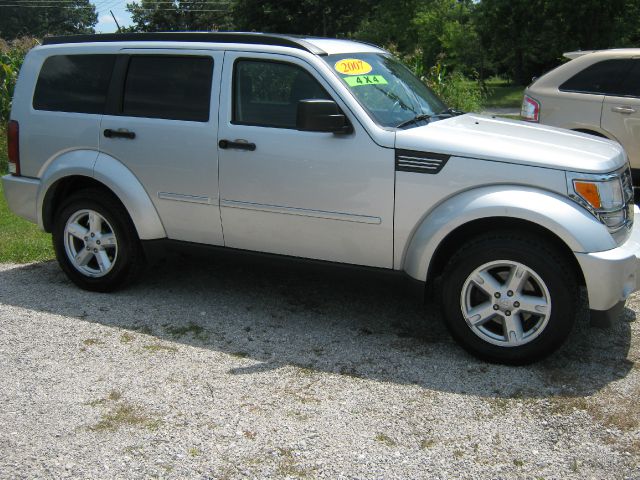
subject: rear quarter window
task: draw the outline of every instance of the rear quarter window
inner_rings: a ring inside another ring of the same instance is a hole
[[[622,82],[633,65],[633,59],[610,59],[593,64],[576,74],[559,87],[560,91],[605,95],[620,95]]]
[[[37,110],[99,114],[104,112],[109,85],[116,55],[102,54],[98,55],[58,55],[47,58],[43,64],[36,85],[33,101],[33,108]]]

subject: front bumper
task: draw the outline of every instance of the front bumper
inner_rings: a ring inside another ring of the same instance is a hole
[[[621,307],[629,296],[640,288],[640,221],[635,221],[631,234],[625,243],[614,249],[600,252],[588,253],[575,253],[583,273],[588,293],[589,307],[592,311],[619,313]],[[640,215],[640,209],[635,205],[635,215]]]
[[[38,219],[36,203],[40,182],[38,179],[11,175],[2,176],[2,184],[5,197],[10,210],[16,215],[24,218],[33,223],[37,223]]]

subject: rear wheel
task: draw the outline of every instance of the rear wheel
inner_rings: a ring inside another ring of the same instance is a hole
[[[53,242],[58,262],[69,278],[78,286],[87,290],[106,292],[115,290],[124,286],[133,280],[144,264],[144,258],[136,231],[125,209],[109,192],[92,189],[78,192],[67,200],[56,214],[53,231]]]
[[[551,353],[561,345],[571,330],[575,318],[578,301],[578,288],[575,274],[563,253],[552,244],[541,238],[507,234],[483,235],[465,244],[451,259],[445,268],[443,279],[443,308],[447,325],[454,337],[470,352],[487,360],[511,364],[521,364],[533,362]]]

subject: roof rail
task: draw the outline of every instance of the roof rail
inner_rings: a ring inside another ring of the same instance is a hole
[[[203,42],[230,43],[238,43],[282,46],[304,50],[317,55],[328,55],[325,51],[297,36],[259,33],[229,32],[152,32],[148,33],[122,33],[58,36],[44,37],[42,45],[77,43],[104,42],[146,41]]]

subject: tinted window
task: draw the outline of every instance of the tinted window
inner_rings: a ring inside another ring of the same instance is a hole
[[[640,60],[634,59],[633,62],[633,67],[626,76],[621,85],[619,91],[619,95],[622,96],[636,97],[640,98]]]
[[[277,62],[246,60],[236,61],[234,79],[234,113],[233,118],[235,123],[284,128],[296,128],[297,102],[304,99],[331,99],[323,88],[306,70],[294,65]]]
[[[53,56],[46,59],[42,67],[37,83],[33,101],[33,107],[38,110],[89,113],[99,114],[103,113],[106,101],[107,93],[115,59],[115,55],[69,55],[67,56]]]
[[[133,56],[130,61],[125,86],[123,108],[123,115],[157,118],[207,122],[209,117],[213,61],[211,57],[178,56]]]
[[[560,91],[569,91],[585,93],[604,94],[617,95],[619,92],[621,81],[627,74],[632,65],[632,59],[612,59],[599,62],[588,67],[575,75],[560,86]]]

